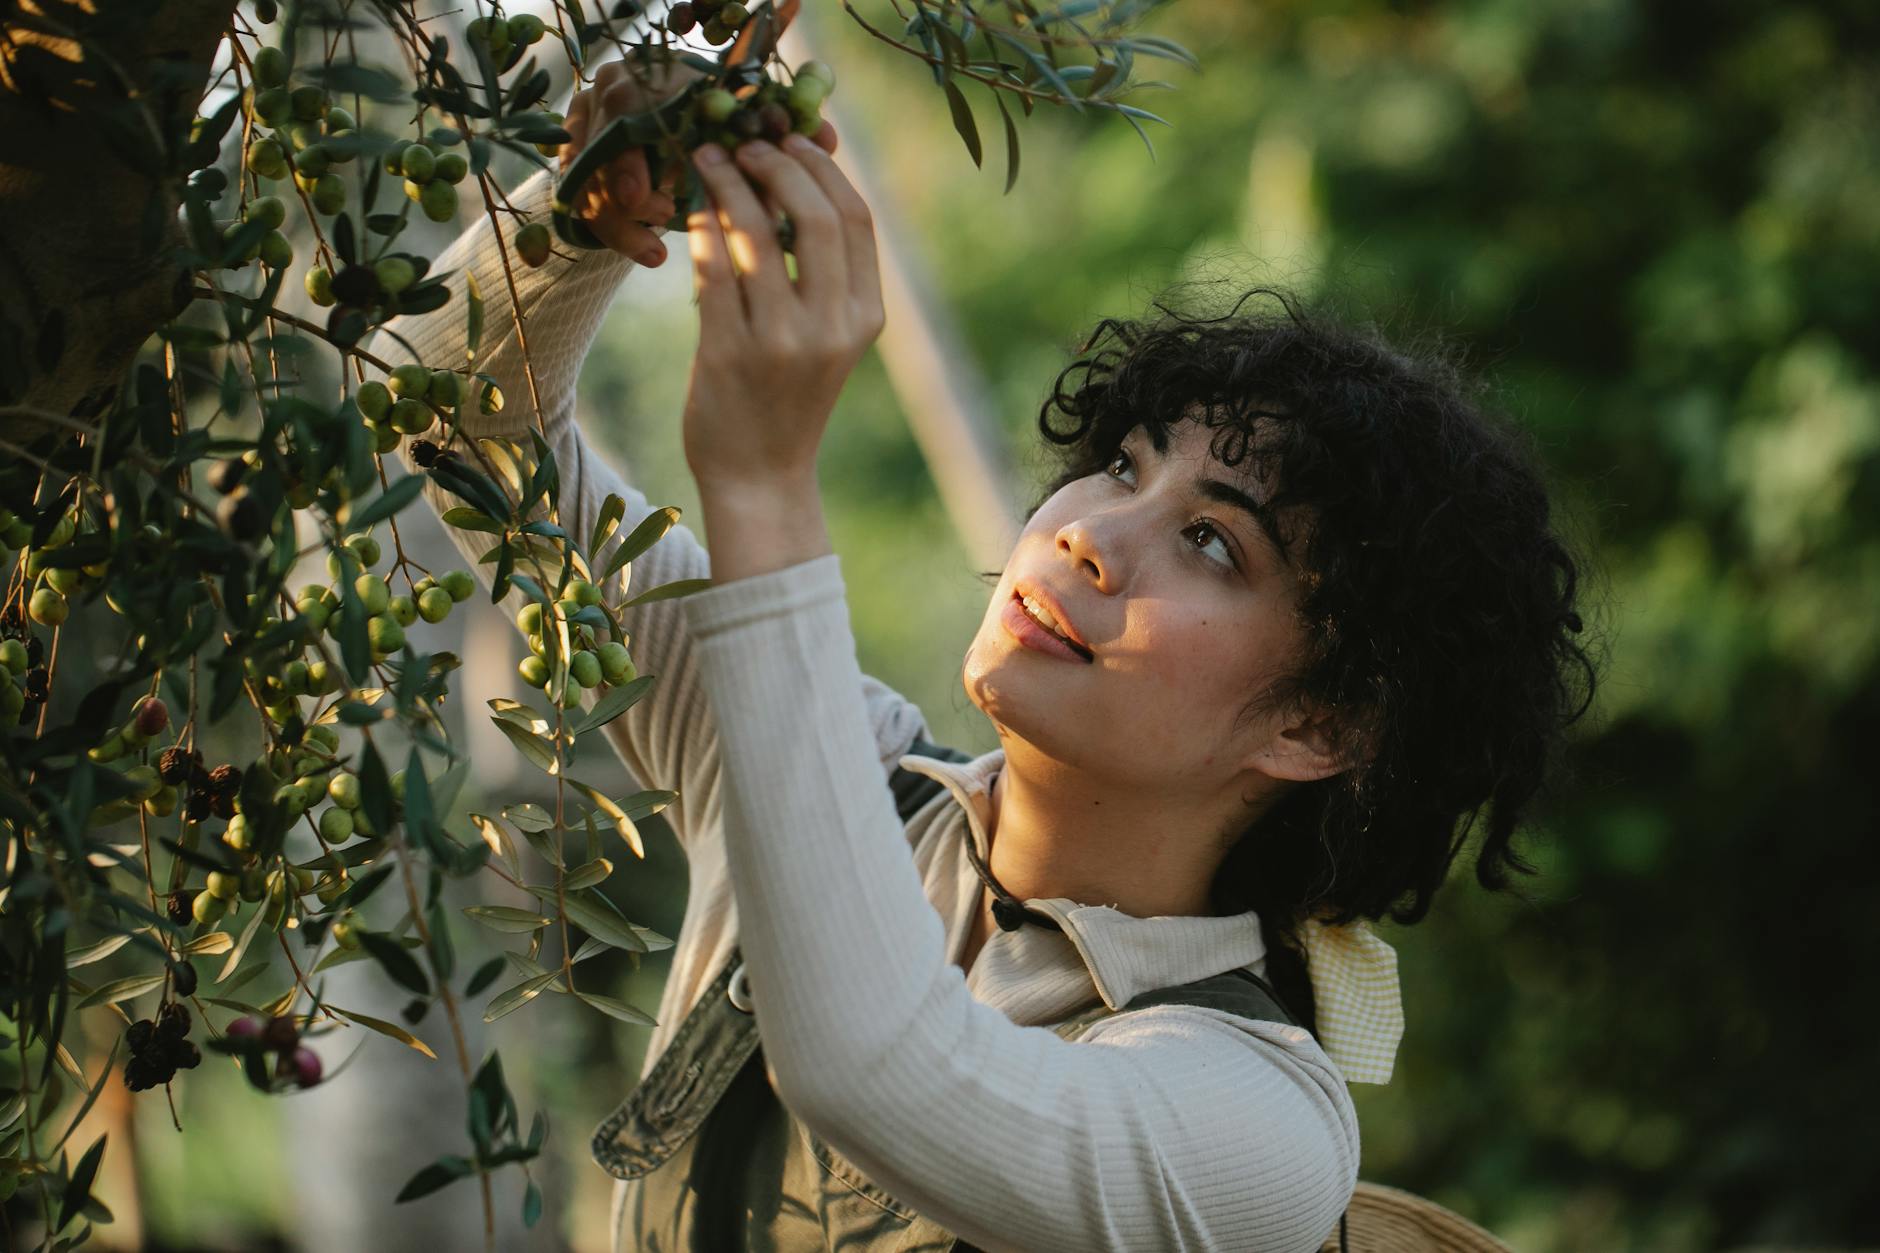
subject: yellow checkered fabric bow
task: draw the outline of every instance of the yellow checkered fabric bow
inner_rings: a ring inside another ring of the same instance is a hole
[[[1371,932],[1364,920],[1338,926],[1328,926],[1309,918],[1299,927],[1315,999],[1319,1042],[1350,1083],[1386,1084],[1391,1077],[1396,1049],[1404,1028],[1396,955],[1392,946]]]

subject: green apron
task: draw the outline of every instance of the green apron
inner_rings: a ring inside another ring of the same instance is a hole
[[[769,1085],[740,954],[735,948],[644,1079],[599,1128],[590,1147],[596,1162],[617,1179],[632,1181],[620,1218],[619,1247],[641,1253],[805,1253],[837,1249],[860,1252],[969,1250],[973,1247],[891,1196],[789,1114]],[[1069,1041],[1109,1014],[1164,1004],[1202,1005],[1265,1021],[1295,1023],[1268,983],[1241,968],[1184,985],[1142,993],[1117,1012],[1099,1002],[1052,1028]],[[943,786],[939,781],[898,767],[889,781],[903,824]],[[910,752],[956,762],[971,755],[916,739]]]

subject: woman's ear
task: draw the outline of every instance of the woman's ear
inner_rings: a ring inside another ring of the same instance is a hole
[[[1336,775],[1356,764],[1353,750],[1363,748],[1364,736],[1353,737],[1359,743],[1343,745],[1342,753],[1334,715],[1314,705],[1281,719],[1272,735],[1248,757],[1247,766],[1273,778],[1299,782],[1308,782]],[[1361,750],[1355,756],[1362,760]]]

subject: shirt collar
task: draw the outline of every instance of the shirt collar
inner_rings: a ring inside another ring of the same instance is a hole
[[[1097,992],[1111,1010],[1120,1009],[1141,992],[1174,986],[1261,962],[1267,952],[1256,911],[1225,917],[1133,917],[1112,908],[1059,898],[1026,900],[1025,905],[1056,917],[1086,968]],[[1317,1012],[1318,1041],[1349,1082],[1383,1084],[1389,1082],[1404,1023],[1395,950],[1361,920],[1334,928],[1309,919],[1299,928]],[[1005,761],[1002,747],[962,763],[916,754],[902,755],[900,765],[945,785],[965,814],[969,837],[982,857],[989,855],[990,785]],[[978,882],[962,856],[962,872]]]
[[[1136,917],[1106,905],[1082,903],[1065,898],[1032,898],[1023,903],[1056,919],[1087,969],[1097,993],[1111,1010],[1120,1009],[1141,993],[1190,982],[1262,961],[1266,950],[1257,913],[1252,911],[1225,917],[1179,916]],[[967,835],[982,858],[989,857],[988,829],[992,816],[991,785],[1005,761],[1002,747],[962,763],[915,754],[902,755],[899,763],[906,769],[934,779],[948,789],[966,815]]]

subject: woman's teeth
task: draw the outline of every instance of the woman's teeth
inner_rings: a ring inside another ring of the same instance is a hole
[[[1060,638],[1070,642],[1048,609],[1031,597],[1027,596],[1021,598],[1023,605],[1030,615],[1044,628]]]

